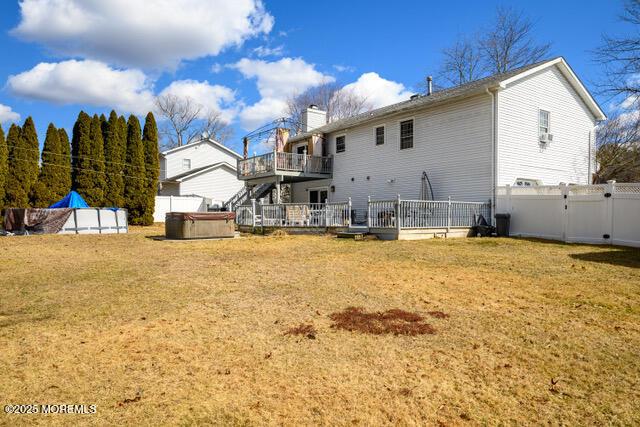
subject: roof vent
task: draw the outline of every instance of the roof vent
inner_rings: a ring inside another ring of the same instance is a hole
[[[427,96],[429,96],[432,94],[433,88],[433,80],[432,76],[428,76],[426,80],[427,80]]]
[[[414,100],[420,97],[420,94],[413,94],[415,95],[411,95],[410,100]]]
[[[319,108],[318,105],[314,104],[310,104],[308,108],[312,109],[316,109],[317,110]]]

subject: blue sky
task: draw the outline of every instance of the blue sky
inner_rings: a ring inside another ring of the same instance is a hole
[[[441,59],[440,52],[460,34],[472,34],[490,22],[498,5],[514,5],[536,22],[536,38],[542,42],[553,42],[552,54],[564,56],[589,88],[598,78],[600,70],[590,52],[600,44],[602,33],[621,33],[625,27],[616,19],[622,8],[620,1],[458,1],[454,2],[329,0],[314,2],[239,0],[176,0],[173,11],[151,6],[156,1],[110,0],[106,2],[75,0],[24,0],[22,11],[18,2],[4,0],[0,16],[0,80],[4,81],[0,95],[0,117],[6,130],[11,119],[33,116],[42,140],[49,121],[70,130],[80,109],[93,113],[108,113],[113,107],[122,114],[134,113],[141,114],[152,105],[153,96],[164,91],[193,97],[207,107],[221,110],[236,131],[230,146],[239,151],[243,134],[265,122],[282,115],[283,100],[293,91],[301,91],[327,79],[364,91],[379,105],[405,99],[426,75],[436,73]]]

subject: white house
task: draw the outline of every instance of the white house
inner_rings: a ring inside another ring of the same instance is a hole
[[[367,198],[392,199],[399,194],[405,199],[422,199],[472,201],[495,201],[497,187],[503,185],[551,185],[561,183],[589,184],[594,168],[594,145],[596,124],[607,117],[564,59],[559,57],[448,89],[413,97],[409,100],[327,124],[317,108],[308,109],[303,118],[304,132],[289,139],[282,152],[238,161],[238,176],[250,185],[291,183],[293,202],[343,201],[351,197],[354,209],[366,209]]]
[[[208,205],[221,205],[244,188],[244,182],[237,179],[236,167],[237,161],[242,158],[238,153],[211,139],[202,139],[162,152],[160,156],[160,179],[161,187],[159,191],[159,196],[198,196],[206,199]]]

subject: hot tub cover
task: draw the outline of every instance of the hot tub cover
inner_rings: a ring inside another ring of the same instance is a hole
[[[203,221],[224,220],[234,220],[236,216],[234,212],[170,212],[166,214],[166,219],[179,220]]]
[[[89,208],[89,206],[79,193],[72,190],[65,197],[59,201],[49,206],[50,209],[59,208]]]

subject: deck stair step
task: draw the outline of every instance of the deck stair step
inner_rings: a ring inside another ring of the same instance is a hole
[[[339,232],[336,234],[338,238],[352,239],[358,241],[364,240],[366,234],[369,234],[366,232],[357,232],[347,231],[345,232]]]

